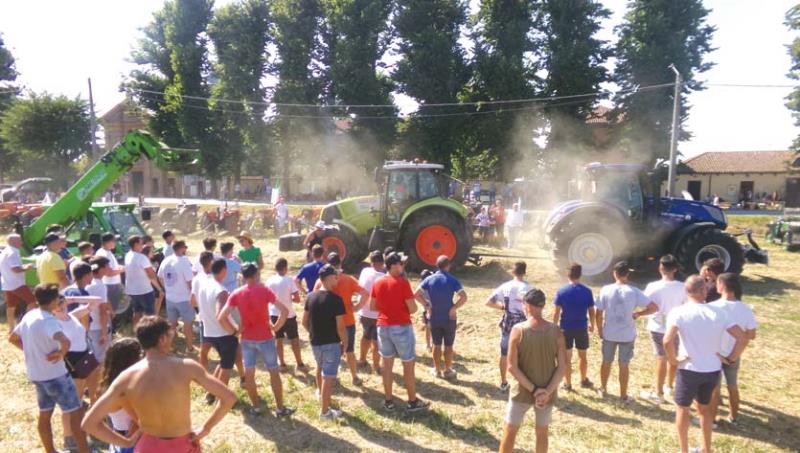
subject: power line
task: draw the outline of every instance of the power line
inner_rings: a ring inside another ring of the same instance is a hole
[[[795,85],[769,84],[746,84],[724,83],[718,83],[710,82],[705,84],[706,86],[721,87],[746,88],[795,88]]]

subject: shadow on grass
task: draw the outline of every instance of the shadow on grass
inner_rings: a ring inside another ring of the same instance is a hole
[[[494,385],[480,381],[457,381],[458,385],[460,385],[471,388],[475,391],[480,398],[489,398],[495,400],[508,400],[508,393],[500,390],[499,385]]]
[[[404,411],[387,412],[385,411],[376,411],[377,414],[383,417],[393,419],[402,422],[409,422],[421,424],[440,435],[475,447],[496,451],[499,446],[499,440],[482,426],[466,427],[455,422],[441,411],[436,409],[435,404],[426,411],[411,414]]]
[[[626,417],[610,414],[600,410],[591,407],[578,400],[559,398],[555,404],[559,411],[561,412],[586,418],[596,422],[633,426],[640,426],[641,422],[638,418],[630,417]],[[641,412],[637,410],[636,417]]]
[[[380,445],[388,450],[401,451],[410,451],[428,453],[440,453],[447,452],[447,450],[440,450],[430,449],[413,442],[405,437],[390,431],[379,429],[369,425],[359,418],[345,412],[344,418],[347,422],[361,437],[370,442]]]
[[[745,291],[745,296],[768,297],[778,297],[786,294],[787,291],[800,289],[800,286],[792,282],[762,275],[743,275],[742,278]]]
[[[278,452],[311,451],[322,451],[351,452],[359,449],[356,445],[341,438],[333,436],[321,431],[311,424],[295,419],[278,419],[271,412],[267,415],[256,417],[244,415],[244,422],[262,437],[273,441]]]
[[[732,426],[726,422],[720,425],[721,431],[729,435],[761,441],[792,451],[800,451],[800,417],[781,412],[777,410],[757,404],[744,401],[740,409],[737,426]]]

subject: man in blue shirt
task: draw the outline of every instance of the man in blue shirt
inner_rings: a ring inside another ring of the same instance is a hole
[[[325,264],[323,256],[324,254],[324,250],[322,246],[317,244],[311,248],[311,253],[313,260],[302,267],[295,279],[296,284],[299,290],[305,295],[313,290],[318,277],[319,271]]]
[[[447,379],[454,379],[456,374],[452,367],[454,354],[453,349],[457,323],[457,310],[467,302],[467,295],[459,281],[449,273],[451,265],[450,259],[443,255],[437,258],[438,271],[424,280],[415,293],[415,297],[419,303],[426,307],[428,314],[429,324],[433,345],[434,375]],[[444,369],[442,365],[442,344],[444,344]],[[458,301],[454,303],[453,298],[458,293]]]
[[[589,333],[594,331],[595,323],[595,316],[594,299],[591,290],[579,282],[582,274],[582,267],[578,264],[573,264],[569,267],[567,275],[570,283],[562,287],[557,291],[555,301],[554,323],[558,323],[563,332],[565,338],[567,351],[567,364],[564,388],[568,391],[572,391],[571,378],[571,360],[573,347],[578,348],[579,364],[581,379],[581,388],[592,388],[593,384],[587,377],[587,357],[586,352],[589,347]]]

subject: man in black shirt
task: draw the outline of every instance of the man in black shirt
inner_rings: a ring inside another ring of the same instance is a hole
[[[312,348],[317,365],[316,378],[318,395],[321,401],[321,410],[320,417],[324,419],[336,418],[342,415],[342,411],[330,408],[331,396],[342,354],[347,348],[348,337],[346,333],[344,316],[345,312],[344,301],[331,291],[337,284],[338,277],[337,272],[331,265],[325,265],[319,271],[318,277],[322,284],[322,288],[309,294],[306,303],[302,322],[305,329],[309,332]]]

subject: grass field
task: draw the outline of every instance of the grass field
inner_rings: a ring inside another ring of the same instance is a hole
[[[253,417],[246,413],[249,402],[235,379],[231,381],[240,402],[204,442],[204,451],[221,452],[301,451],[476,451],[497,450],[501,434],[506,397],[498,388],[498,313],[482,305],[492,288],[507,280],[511,261],[489,261],[479,268],[468,266],[457,274],[468,291],[469,302],[460,313],[456,343],[458,380],[450,383],[430,376],[432,361],[424,346],[424,338],[417,328],[417,375],[419,396],[432,402],[430,411],[409,416],[402,409],[389,414],[382,409],[382,389],[379,375],[366,376],[363,388],[353,387],[348,373],[340,373],[340,384],[335,391],[334,404],[344,410],[345,416],[339,421],[319,421],[312,376],[292,371],[283,375],[286,401],[299,411],[288,421],[269,415]],[[723,424],[713,437],[716,451],[737,452],[800,451],[800,381],[797,377],[800,321],[800,273],[795,265],[800,256],[769,245],[771,266],[752,265],[745,268],[745,301],[753,305],[760,325],[757,339],[745,353],[739,380],[743,398],[740,427],[731,428]],[[677,443],[673,425],[673,407],[667,404],[660,406],[638,401],[626,407],[613,396],[603,401],[587,390],[571,394],[561,392],[551,427],[551,450],[556,451],[677,451]],[[36,430],[36,407],[34,387],[26,381],[21,353],[9,345],[0,348],[0,366],[6,371],[0,374],[0,452],[40,450]],[[528,236],[518,252],[543,258],[529,261],[529,281],[545,290],[549,297],[563,281],[542,251],[534,246],[534,238]],[[644,321],[640,323],[635,360],[631,363],[631,395],[651,386],[653,359]],[[519,451],[532,451],[534,444],[532,420],[527,419],[516,442]],[[734,227],[753,227],[758,237],[762,237],[766,218],[741,217],[730,220]],[[591,380],[599,382],[599,343],[594,336],[589,354]],[[210,413],[198,388],[194,391],[193,418],[199,422]],[[276,240],[259,240],[268,265],[278,254]],[[260,393],[273,405],[266,372],[257,373]],[[618,394],[615,368],[608,388],[612,395]],[[699,429],[691,428],[691,445],[699,445]],[[309,346],[304,343],[304,361],[314,363]],[[200,250],[199,237],[191,238],[192,252]],[[301,253],[290,255],[294,267],[300,265]],[[657,276],[640,276],[639,285]],[[400,365],[396,363],[396,382],[400,384]],[[402,387],[396,387],[396,396],[405,397]],[[552,315],[552,302],[548,300],[547,316]],[[0,334],[8,334],[3,322]]]

